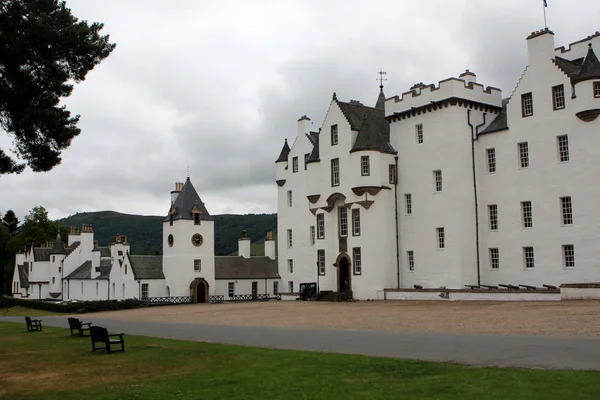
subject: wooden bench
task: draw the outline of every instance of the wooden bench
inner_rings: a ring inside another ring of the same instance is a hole
[[[471,289],[477,289],[481,288],[477,285],[465,285],[465,287],[467,287]]]
[[[107,329],[102,327],[96,326],[90,326],[90,333],[92,344],[93,351],[105,349],[108,353],[121,351],[124,352],[124,342],[123,337],[124,333],[116,334],[109,334]],[[121,350],[112,350],[111,347],[118,344],[120,344]],[[105,347],[97,347],[95,343],[103,343]]]
[[[25,319],[28,331],[42,331],[42,325],[41,320],[33,320],[29,317],[25,315]]]
[[[482,284],[481,287],[484,287],[488,289],[498,289],[498,287],[493,285],[486,285]]]
[[[522,287],[526,288],[528,290],[536,290],[538,289],[534,286],[520,284],[519,286]]]
[[[91,322],[85,323],[78,319],[73,317],[69,317],[68,319],[71,335],[72,336],[78,335],[79,337],[88,336],[90,335],[90,330]],[[86,336],[85,332],[89,333]]]
[[[557,288],[556,286],[552,285],[543,284],[543,287],[545,287],[549,290],[556,290]]]
[[[500,284],[497,286],[502,287],[503,287],[509,290],[520,290],[518,286],[515,286],[511,284]]]

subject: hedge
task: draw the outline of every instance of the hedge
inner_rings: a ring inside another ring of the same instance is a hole
[[[49,301],[29,300],[18,298],[4,297],[1,301],[3,305],[12,306],[22,306],[35,309],[39,309],[63,313],[82,313],[115,310],[128,309],[144,307],[146,305],[136,299],[129,299],[120,301],[114,300],[86,301],[71,302],[64,304]]]

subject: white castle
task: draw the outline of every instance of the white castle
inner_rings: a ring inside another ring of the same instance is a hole
[[[532,33],[527,39],[529,64],[511,95],[504,99],[500,90],[480,84],[470,70],[434,85],[417,84],[401,95],[385,99],[382,86],[375,108],[356,101],[342,102],[334,94],[321,129],[314,131],[308,116],[298,119],[298,134],[290,148],[287,139],[275,164],[278,193],[279,271],[285,291],[295,292],[300,282],[317,282],[321,291],[342,292],[357,299],[403,298],[396,293],[407,288],[460,288],[504,285],[508,288],[554,286],[571,283],[600,282],[600,264],[595,257],[600,236],[600,213],[595,205],[600,189],[600,63],[593,49],[600,49],[599,32],[565,48],[554,48],[554,33],[547,29]]]

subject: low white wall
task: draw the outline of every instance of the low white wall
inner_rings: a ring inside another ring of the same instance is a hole
[[[299,294],[292,294],[289,293],[285,294],[281,294],[281,300],[284,301],[296,300],[299,296]]]
[[[437,300],[460,301],[557,301],[561,300],[561,294],[553,292],[513,291],[514,292],[498,291],[483,292],[451,291],[385,291],[385,300]]]
[[[561,300],[571,300],[596,299],[596,300],[600,299],[600,288],[569,288],[561,287],[560,292]]]

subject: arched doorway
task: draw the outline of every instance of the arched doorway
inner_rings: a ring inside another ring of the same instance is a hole
[[[195,278],[190,285],[190,295],[192,298],[193,303],[209,303],[209,285],[207,281],[203,278]]]
[[[350,268],[350,260],[347,254],[344,253],[339,255],[337,261],[336,261],[338,273],[337,274],[337,282],[338,292],[342,293],[345,292],[351,292],[352,282],[352,278]]]

